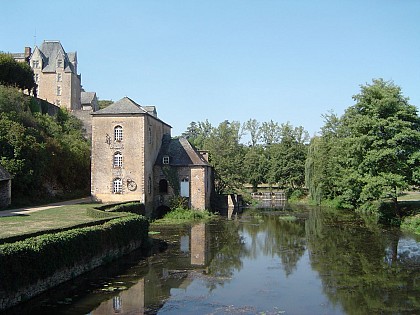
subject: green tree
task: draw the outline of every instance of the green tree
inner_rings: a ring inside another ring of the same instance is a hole
[[[241,134],[240,129],[241,124],[235,121],[231,122],[227,121],[220,123],[218,127],[213,129],[208,139],[206,140],[204,149],[209,150],[210,154],[210,162],[215,171],[215,189],[217,193],[226,194],[234,193],[238,189],[240,189],[245,181],[242,169],[244,152],[243,147],[240,143]]]
[[[244,148],[245,153],[243,163],[243,171],[244,177],[247,182],[252,185],[253,192],[256,192],[259,184],[266,182],[266,177],[268,169],[268,159],[266,155],[266,151],[263,147],[259,146],[252,146],[248,148]]]
[[[344,206],[357,207],[370,205],[373,201],[391,199],[398,210],[397,198],[400,191],[406,189],[411,185],[418,184],[420,163],[419,155],[420,137],[420,121],[416,108],[408,103],[408,99],[402,95],[401,89],[392,82],[388,82],[381,79],[376,79],[370,84],[362,85],[360,93],[352,97],[356,104],[348,108],[340,119],[331,123],[326,129],[333,128],[335,132],[320,136],[321,140],[315,142],[307,162],[307,177],[310,190],[314,191],[318,189],[333,191],[339,198]],[[321,166],[323,171],[316,170],[328,157],[330,161],[327,168]],[[333,197],[324,190],[323,195],[329,197]]]
[[[294,127],[289,123],[280,125],[280,142],[272,144],[268,148],[270,158],[270,162],[268,174],[268,181],[271,183],[277,183],[281,186],[291,191],[304,186],[305,170],[305,164],[307,153],[307,143],[309,140],[309,136],[302,126]]]
[[[34,74],[32,69],[27,63],[23,62],[17,62],[10,54],[0,53],[0,84],[8,86],[17,87],[23,90],[28,89],[26,90],[31,91],[36,88],[36,84],[34,80]]]
[[[243,124],[242,128],[243,132],[249,132],[250,136],[250,144],[253,148],[257,145],[261,138],[261,131],[262,133],[261,124],[255,119],[249,119],[248,121]]]

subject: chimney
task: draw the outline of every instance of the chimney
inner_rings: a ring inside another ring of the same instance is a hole
[[[199,154],[203,157],[206,162],[209,162],[209,152],[205,150],[198,150]]]

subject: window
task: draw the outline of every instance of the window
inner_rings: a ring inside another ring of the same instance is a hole
[[[40,82],[39,81],[39,74],[35,74],[35,78],[34,78],[36,83]]]
[[[120,178],[116,178],[115,180],[114,178],[113,185],[113,193],[122,193],[122,179]]]
[[[189,181],[188,177],[186,177],[182,179],[180,183],[180,196],[183,197],[189,197]]]
[[[168,193],[168,183],[166,179],[161,179],[159,182],[159,192],[162,193]]]
[[[117,141],[122,141],[123,139],[123,128],[120,126],[116,126],[114,129],[114,140]]]
[[[57,96],[61,96],[61,86],[57,86]]]
[[[121,168],[123,164],[122,153],[120,152],[116,152],[114,155],[113,162],[113,166],[119,168]]]
[[[36,69],[40,68],[39,67],[39,60],[33,60],[32,65],[33,63],[33,68]]]
[[[57,73],[57,82],[61,82],[62,80],[62,74],[61,73]]]
[[[56,101],[56,105],[59,106],[61,105],[61,100],[57,99]]]
[[[63,63],[62,59],[58,59],[57,62],[57,66],[58,68],[62,68],[63,67]]]
[[[163,164],[169,164],[169,156],[163,156],[163,162],[162,160]]]

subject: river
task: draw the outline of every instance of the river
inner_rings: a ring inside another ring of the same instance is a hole
[[[298,208],[286,211],[251,210],[231,219],[222,218],[206,223],[200,223],[190,226],[166,228],[152,237],[167,241],[168,245],[146,258],[138,251],[126,257],[67,283],[9,311],[4,314],[213,314],[420,314],[420,238],[413,235],[405,235],[398,230],[386,229],[366,223],[351,212],[336,212],[315,208]]]

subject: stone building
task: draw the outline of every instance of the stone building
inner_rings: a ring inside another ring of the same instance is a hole
[[[105,202],[139,201],[145,204],[148,216],[159,207],[168,207],[171,197],[177,195],[183,196],[188,200],[190,208],[199,209],[210,208],[210,193],[213,188],[211,181],[211,169],[205,158],[198,152],[184,139],[171,139],[171,126],[159,119],[154,106],[142,106],[127,97],[120,100],[101,110],[92,113],[92,149],[91,172],[91,193],[94,200]]]
[[[95,92],[89,92],[81,91],[81,109],[87,111],[97,111],[99,108],[98,100]]]
[[[11,202],[11,176],[0,164],[0,208],[5,207],[7,207]]]
[[[35,82],[38,86],[36,96],[58,106],[73,110],[81,109],[81,76],[77,74],[77,52],[66,53],[60,42],[61,41],[44,41],[40,47],[36,46],[29,59],[29,63],[34,72]]]

